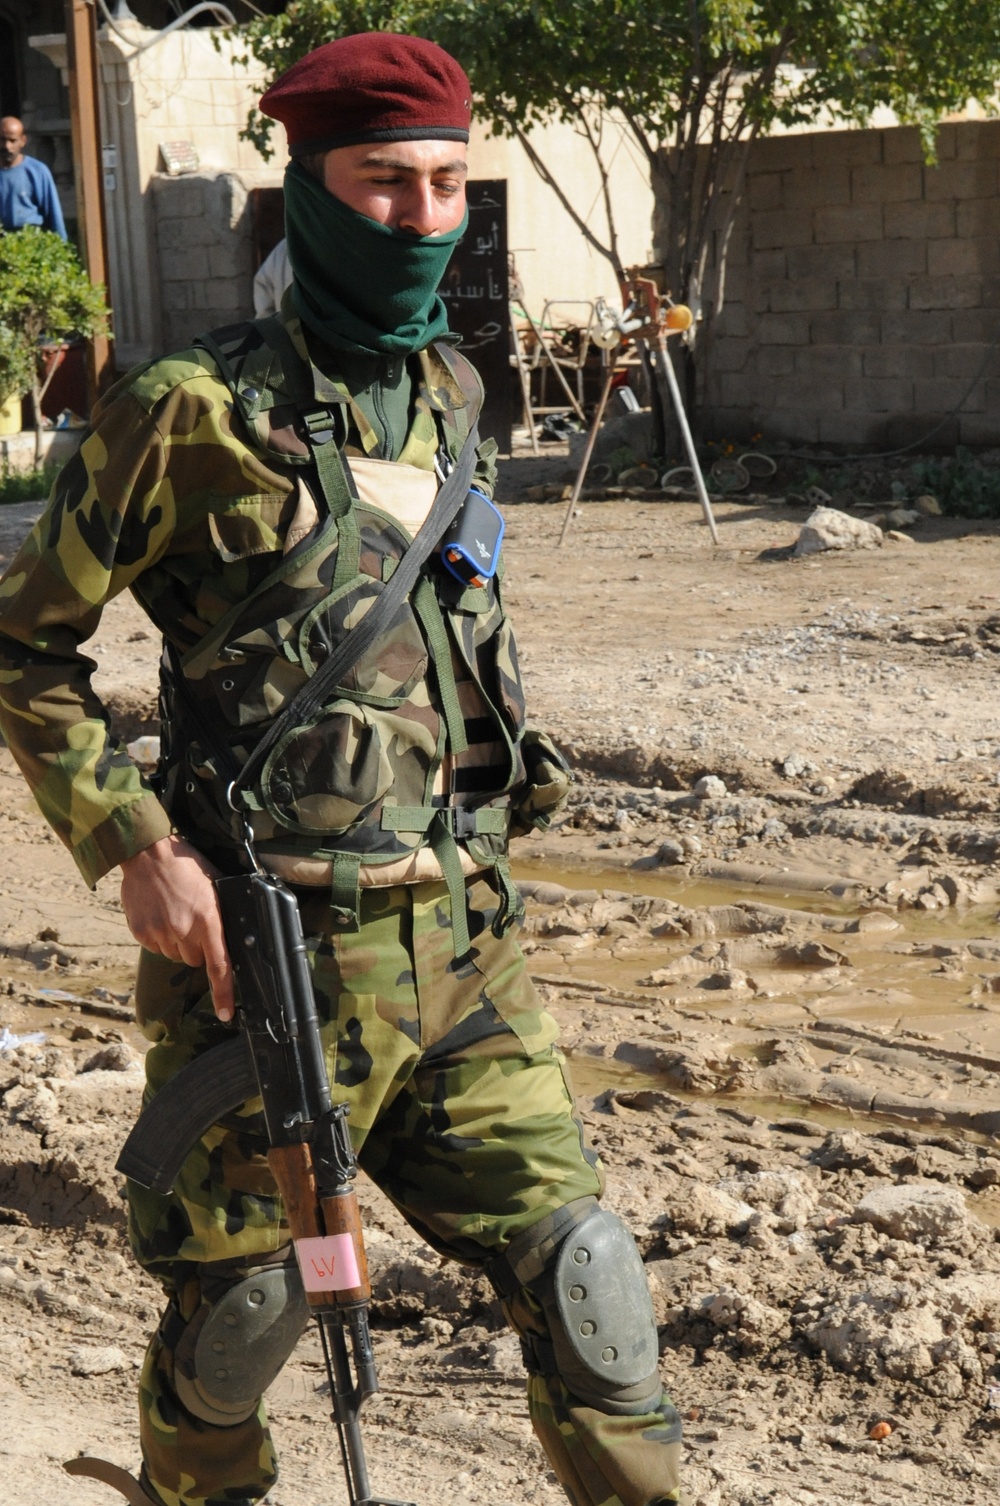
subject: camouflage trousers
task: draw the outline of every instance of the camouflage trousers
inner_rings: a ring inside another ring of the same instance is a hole
[[[332,936],[326,899],[302,890],[302,913],[334,1098],[349,1101],[351,1133],[360,1164],[437,1252],[480,1267],[519,1234],[573,1200],[600,1193],[602,1172],[576,1118],[555,1042],[558,1027],[540,1005],[515,941],[493,937],[490,927],[497,899],[486,879],[467,887],[472,960],[454,961],[448,892],[439,882],[363,891],[360,930]],[[224,1285],[286,1256],[290,1231],[265,1158],[266,1140],[258,1099],[215,1127],[193,1148],[171,1195],[164,1197],[129,1183],[130,1238],[139,1262],[162,1282],[170,1302],[148,1350],[139,1386],[144,1487],[165,1506],[247,1506],[263,1498],[278,1476],[263,1400],[251,1416],[228,1427],[211,1424],[190,1413],[179,1399],[190,1336]],[[658,1411],[639,1417],[610,1416],[580,1404],[553,1377],[529,1377],[529,1411],[538,1438],[574,1506],[645,1506],[676,1501],[680,1429],[677,1413],[665,1395]],[[136,993],[140,1024],[154,1043],[147,1056],[148,1093],[157,1093],[180,1067],[228,1033],[213,1016],[203,974],[143,953]],[[524,1288],[503,1306],[520,1335],[548,1333],[542,1308]]]

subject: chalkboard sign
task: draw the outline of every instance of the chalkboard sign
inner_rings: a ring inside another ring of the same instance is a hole
[[[480,423],[481,435],[494,437],[502,453],[511,452],[512,401],[511,352],[508,299],[507,184],[505,179],[470,181],[467,186],[469,226],[452,257],[439,290],[448,310],[450,329],[461,337],[460,350],[469,356],[484,381],[486,396]]]

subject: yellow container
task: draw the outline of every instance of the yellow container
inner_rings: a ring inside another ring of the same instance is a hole
[[[22,424],[21,397],[17,395],[9,399],[4,403],[0,405],[0,435],[7,436],[21,432]]]

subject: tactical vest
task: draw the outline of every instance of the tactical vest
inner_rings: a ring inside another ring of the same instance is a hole
[[[162,721],[166,734],[162,798],[176,825],[208,855],[229,869],[250,825],[253,851],[263,866],[292,877],[309,863],[327,864],[335,918],[344,928],[357,925],[360,873],[430,847],[456,903],[456,953],[467,951],[461,845],[474,864],[496,874],[501,924],[518,906],[505,860],[511,792],[524,785],[524,704],[515,646],[502,601],[502,569],[482,588],[465,588],[432,558],[400,611],[310,719],[281,736],[245,797],[243,816],[226,803],[229,782],[276,717],[377,599],[411,542],[411,534],[390,514],[359,498],[345,457],[346,413],[341,402],[317,409],[312,371],[276,317],[215,332],[203,339],[233,397],[233,429],[275,472],[305,481],[318,506],[318,520],[302,537],[278,547],[257,585],[182,657],[175,655],[162,679]],[[467,406],[438,414],[441,453],[455,460],[482,401],[480,384],[471,366],[448,346],[434,348],[461,386]]]

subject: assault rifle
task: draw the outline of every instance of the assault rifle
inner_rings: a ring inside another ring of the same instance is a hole
[[[371,1495],[359,1419],[362,1402],[379,1390],[368,1322],[370,1287],[354,1181],[357,1167],[347,1127],[348,1105],[333,1104],[297,901],[290,889],[261,872],[217,880],[215,885],[237,984],[241,1030],[232,1039],[194,1059],[146,1107],[125,1144],[116,1166],[128,1177],[157,1192],[169,1192],[192,1145],[219,1119],[256,1095],[262,1098],[269,1142],[268,1160],[286,1209],[306,1297],[318,1324],[351,1506],[413,1506]]]

